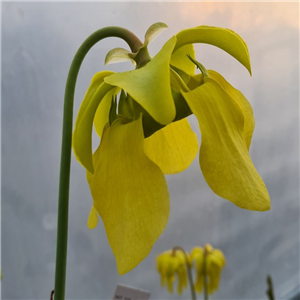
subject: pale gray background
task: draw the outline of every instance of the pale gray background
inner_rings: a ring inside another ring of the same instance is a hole
[[[66,294],[68,299],[111,299],[117,283],[127,284],[152,291],[151,299],[189,299],[190,295],[188,289],[182,296],[172,295],[159,286],[159,277],[155,269],[155,255],[178,244],[189,251],[193,246],[208,243],[223,250],[227,259],[227,265],[223,273],[219,292],[214,295],[214,299],[265,299],[265,276],[272,273],[277,299],[299,286],[299,68],[299,3],[3,3],[2,10],[2,228],[2,266],[3,272],[2,299],[48,299],[54,283],[57,202],[64,86],[69,66],[76,51],[85,38],[99,28],[111,25],[123,26],[131,30],[142,39],[148,27],[159,20],[166,23],[171,27],[149,46],[153,56],[167,39],[182,29],[205,24],[230,28],[240,34],[248,44],[254,77],[249,76],[246,69],[226,53],[210,45],[196,45],[197,59],[209,69],[214,69],[222,74],[249,99],[253,107],[256,120],[256,127],[250,152],[254,163],[268,187],[272,202],[272,210],[262,213],[242,210],[215,195],[205,183],[196,159],[190,168],[181,174],[167,177],[171,198],[171,214],[167,228],[155,245],[151,253],[138,267],[122,277],[118,275],[113,257],[101,221],[94,231],[87,230],[86,222],[92,201],[83,169],[72,156],[68,260]],[[127,47],[122,40],[108,39],[96,45],[85,60],[79,75],[74,108],[76,113],[93,74],[104,69],[103,61],[106,53],[114,47]],[[131,68],[130,62],[106,67],[115,71],[123,71]],[[196,120],[192,117],[190,122],[200,138]]]

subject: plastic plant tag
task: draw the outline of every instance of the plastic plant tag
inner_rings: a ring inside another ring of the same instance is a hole
[[[150,292],[145,290],[139,289],[125,285],[118,284],[116,288],[115,293],[112,300],[148,300],[150,297]]]

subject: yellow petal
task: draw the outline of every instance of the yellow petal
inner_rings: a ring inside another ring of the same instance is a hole
[[[236,89],[226,81],[224,77],[215,71],[211,70],[208,70],[210,78],[214,79],[239,106],[243,113],[244,117],[244,136],[246,143],[248,149],[249,149],[251,142],[251,140],[255,125],[255,122],[252,108],[250,104],[240,91]]]
[[[182,289],[187,287],[187,271],[185,259],[184,257],[183,259],[181,259],[179,264],[177,273],[178,275],[178,284],[177,291],[178,289],[178,294],[180,294],[182,293]]]
[[[190,256],[193,261],[196,257],[199,257],[203,258],[204,249],[201,247],[194,247],[191,252]]]
[[[207,258],[206,263],[207,261],[207,275],[209,279],[208,282],[208,293],[211,294],[217,290],[218,290],[221,273],[222,269],[216,264],[213,258],[213,255],[208,255]]]
[[[171,123],[175,117],[176,113],[174,102],[172,96],[170,84],[170,73],[169,66],[171,54],[176,43],[176,39],[174,36],[165,44],[161,50],[151,61],[141,68],[131,71],[121,73],[117,73],[105,78],[105,82],[112,85],[117,86],[123,89],[137,102],[159,123],[165,125]]]
[[[194,286],[196,291],[200,293],[202,291],[203,287],[204,278],[203,271],[203,265],[204,253],[204,249],[200,247],[194,247],[191,252],[191,256],[190,254],[191,259],[195,262],[196,266],[195,265],[196,275],[195,285]]]
[[[157,270],[160,274],[161,279],[161,283],[160,281],[162,287],[165,286],[166,280],[165,272],[164,272],[166,257],[166,253],[161,253],[163,254],[158,255],[156,259],[156,262]]]
[[[221,269],[225,266],[226,262],[226,260],[223,253],[218,249],[214,249],[211,255],[211,259],[212,263],[216,265]]]
[[[176,51],[172,53],[170,64],[175,67],[183,71],[188,74],[194,74],[195,72],[195,64],[191,62],[191,61],[187,56],[188,53],[192,58],[195,58],[195,53],[194,49],[193,44],[188,44],[183,46]]]
[[[195,287],[195,291],[200,292],[198,293],[202,292],[203,287],[204,283],[204,278],[203,274],[201,274],[197,273],[196,276],[195,284],[194,287]]]
[[[208,26],[199,26],[193,28],[180,31],[176,36],[177,38],[177,42],[175,47],[174,52],[181,47],[187,44],[200,43],[204,43],[208,44],[213,45],[222,49],[231,55],[239,61],[243,65],[247,68],[251,75],[251,70],[250,59],[248,49],[246,44],[242,38],[238,34],[233,31],[228,29]]]
[[[104,82],[102,82],[98,88],[93,93],[88,91],[82,103],[76,120],[73,134],[72,139],[72,144],[75,155],[78,161],[88,170],[89,170],[92,174],[94,170],[92,158],[92,131],[94,116],[98,107],[98,106],[102,99],[113,87],[109,85]]]
[[[168,291],[171,293],[173,293],[173,284],[175,280],[175,275],[178,268],[179,261],[178,260],[175,256],[171,255],[170,255],[166,257],[165,275],[167,280]]]
[[[119,88],[113,88],[104,96],[97,109],[96,113],[94,117],[94,123],[95,129],[99,137],[103,136],[102,135],[105,124],[109,122],[109,114],[111,106],[112,97],[118,94],[119,90]]]
[[[87,224],[89,229],[93,229],[97,226],[98,222],[98,213],[94,205],[93,205],[90,212]],[[105,149],[104,149],[106,145],[105,143],[102,143],[97,149],[93,155],[93,163],[96,167],[99,160],[101,152],[105,152]],[[86,173],[86,177],[89,184],[90,185],[91,185],[94,177],[94,174],[89,172],[87,169]],[[104,130],[107,138],[109,131],[109,124],[106,124],[105,128],[108,130]]]
[[[106,152],[107,143],[100,143],[99,147],[97,149],[92,156],[93,164],[96,168],[99,161],[101,153],[106,153],[107,151]],[[91,185],[92,182],[94,178],[94,174],[90,172],[87,169],[86,174],[86,176],[88,184]],[[110,128],[108,122],[104,128],[102,137],[103,139],[105,134],[107,140],[107,137],[108,139]]]
[[[136,121],[127,124],[122,119],[118,119],[113,122],[112,127],[106,126],[104,130],[99,149],[99,157],[92,180],[88,180],[96,209],[103,221],[110,245],[115,256],[119,273],[122,275],[135,267],[148,255],[153,245],[165,228],[168,220],[169,212],[169,196],[166,181],[162,172],[143,152],[144,140],[141,118]]]
[[[156,164],[160,167],[164,174],[172,174],[180,172],[188,168],[197,155],[198,149],[198,142],[196,134],[192,130],[187,119],[186,118],[168,125],[145,140],[145,147],[144,149],[147,156]]]
[[[167,285],[169,293],[173,293],[173,284],[175,280],[175,275],[169,275],[171,276],[167,276]]]
[[[105,77],[113,74],[115,72],[109,71],[103,71],[96,73],[92,78],[90,85],[87,90],[85,95],[78,112],[76,122],[79,122],[84,114],[91,100],[95,94],[97,90],[103,82]]]
[[[245,209],[262,211],[270,209],[270,201],[268,192],[263,181],[257,172],[250,158],[244,137],[244,119],[242,111],[233,99],[213,80],[207,77],[204,84],[189,93],[182,93],[198,120],[202,138],[200,153],[200,165],[205,179],[208,184],[215,193],[220,196],[231,201],[238,206]]]
[[[213,251],[214,250],[212,246],[211,245],[207,243],[207,244],[204,245],[205,253],[207,254],[211,254]]]
[[[89,229],[93,229],[97,226],[98,222],[98,215],[96,210],[94,206],[92,206],[89,216],[87,224]]]

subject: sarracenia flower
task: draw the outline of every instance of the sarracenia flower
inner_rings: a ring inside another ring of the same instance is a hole
[[[160,274],[161,278],[161,286],[167,286],[170,293],[173,293],[173,287],[175,279],[177,276],[178,283],[177,290],[178,294],[181,294],[183,288],[187,288],[187,274],[186,259],[185,254],[181,251],[172,250],[168,250],[157,256],[156,260],[157,266],[157,270]],[[188,258],[188,254],[186,253],[186,254]]]
[[[270,202],[267,190],[252,162],[248,152],[254,127],[254,119],[251,106],[242,94],[231,86],[221,75],[214,71],[207,71],[195,59],[193,43],[207,43],[221,48],[237,59],[251,72],[249,56],[246,44],[237,34],[227,29],[203,26],[181,31],[166,42],[160,51],[151,59],[146,46],[166,26],[160,22],[150,27],[145,36],[145,42],[135,54],[125,50],[115,49],[107,55],[106,62],[128,59],[133,60],[138,68],[134,70],[118,73],[103,71],[94,75],[79,110],[73,135],[73,148],[77,159],[87,169],[87,177],[93,199],[93,204],[88,221],[89,228],[94,228],[98,221],[98,215],[102,218],[111,248],[115,256],[120,275],[128,272],[147,256],[155,242],[166,226],[169,214],[169,195],[164,174],[171,174],[183,171],[191,164],[197,154],[198,146],[196,135],[191,129],[186,117],[192,113],[197,117],[202,137],[200,153],[200,166],[207,183],[216,194],[243,208],[262,211],[270,208]],[[92,133],[93,123],[101,141],[98,149],[92,155]],[[200,68],[203,74],[195,75],[195,64]]]
[[[197,247],[193,248],[190,256],[192,263],[195,263],[196,273],[196,278],[194,286],[196,291],[200,293],[203,289],[205,276],[207,277],[207,293],[211,294],[218,290],[221,274],[222,271],[225,266],[226,262],[224,255],[221,250],[217,249],[213,249],[211,245],[208,244],[203,247],[205,248]],[[205,262],[203,261],[205,257]]]

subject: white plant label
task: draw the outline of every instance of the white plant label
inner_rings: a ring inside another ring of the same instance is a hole
[[[114,295],[113,300],[148,300],[150,297],[150,292],[145,290],[139,289],[132,287],[124,285],[118,284],[115,291]]]

